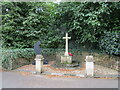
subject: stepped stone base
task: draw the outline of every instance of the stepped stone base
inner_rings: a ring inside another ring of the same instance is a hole
[[[72,62],[72,56],[61,56],[61,63],[67,63],[71,64]]]

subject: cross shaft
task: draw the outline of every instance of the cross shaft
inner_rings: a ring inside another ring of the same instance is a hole
[[[65,56],[69,56],[68,53],[68,39],[71,39],[71,37],[68,37],[68,33],[66,33],[66,37],[63,37],[63,39],[66,39],[66,45],[65,49],[66,47]]]

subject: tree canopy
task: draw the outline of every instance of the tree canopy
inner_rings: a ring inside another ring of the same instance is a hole
[[[2,5],[2,25],[3,23],[2,33],[4,41],[3,47],[22,48],[32,48],[35,42],[39,41],[39,39],[42,43],[42,47],[45,48],[63,48],[63,43],[65,42],[61,39],[65,34],[63,33],[68,32],[69,34],[72,38],[71,42],[74,43],[70,45],[77,45],[78,47],[81,45],[88,46],[91,44],[92,47],[100,48],[109,54],[113,54],[118,55],[120,54],[120,14],[120,2],[94,2],[96,3],[90,2],[61,2],[60,4],[44,2],[3,2]],[[77,46],[71,46],[73,48]]]

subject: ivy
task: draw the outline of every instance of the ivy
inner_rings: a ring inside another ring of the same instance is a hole
[[[112,32],[114,31],[110,32],[104,32],[104,36],[101,38],[100,42],[100,46],[105,52],[109,54],[120,55],[120,31]]]

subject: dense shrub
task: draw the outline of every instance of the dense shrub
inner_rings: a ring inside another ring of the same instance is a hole
[[[27,49],[9,49],[7,50],[3,49],[2,52],[2,67],[6,69],[11,69],[9,70],[13,69],[13,66],[15,68],[20,66],[21,65],[30,63],[30,60],[34,55],[33,49],[29,48]],[[21,64],[20,61],[17,60],[20,58],[24,59],[25,60],[21,61]]]
[[[120,55],[120,31],[113,32],[112,30],[112,32],[108,31],[110,32],[105,32],[103,37],[101,38],[100,42],[100,46],[105,52],[109,54]]]
[[[3,46],[3,47],[8,48],[8,47],[19,48],[32,48],[34,44],[35,43],[40,40],[42,43],[42,45],[44,48],[49,47],[57,47],[59,38],[57,35],[55,37],[55,28],[53,33],[52,29],[53,31],[52,26],[53,26],[52,24],[54,20],[54,4],[48,3],[42,2],[44,3],[38,2],[33,2],[35,3],[27,2],[3,2],[2,5],[2,24],[2,36],[4,41]]]
[[[3,49],[2,52],[2,59],[1,57],[2,63],[2,67],[6,69],[10,69],[9,70],[17,68],[23,65],[29,64],[33,62],[34,61],[35,55],[33,48],[26,48],[24,49]],[[44,56],[45,60],[49,60],[48,61],[52,60],[56,60],[56,54],[59,53],[66,51],[64,50],[66,49],[58,48],[60,49],[48,48],[43,48],[42,51],[42,55]],[[76,55],[80,55],[82,51],[80,50],[82,49],[70,49],[69,52],[70,52],[76,56]],[[60,57],[62,54],[59,55],[59,56]]]
[[[63,48],[65,44],[65,41],[61,39],[65,34],[65,32],[68,32],[71,37],[70,43],[69,45],[72,49],[78,47],[86,47],[87,49],[91,49],[95,48],[99,49],[98,47],[100,37],[103,35],[104,31],[108,32],[109,31],[115,31],[115,28],[119,30],[120,26],[120,2],[94,2],[96,3],[90,2],[62,2],[58,4],[46,2],[2,2],[4,3],[0,3],[2,6],[2,28],[2,39],[4,40],[3,47],[8,48],[12,47],[13,48],[32,48],[34,44],[38,41],[41,41],[41,46],[44,48]],[[113,44],[114,40],[107,40],[107,45],[108,43],[111,45],[107,46],[104,42],[101,41],[101,48],[107,52],[109,54],[114,54],[118,55],[119,51],[119,47],[118,44],[116,45],[117,42]],[[109,38],[107,35],[106,37],[102,37],[104,38],[108,37]],[[112,33],[113,37],[115,36]]]
[[[61,3],[60,4],[58,7],[58,14],[57,19],[59,19],[59,23],[57,20],[56,23],[59,27],[63,27],[62,31],[63,30],[65,26],[65,29],[67,33],[68,31],[70,35],[75,37],[70,38],[77,43],[86,43],[86,42],[90,43],[94,43],[96,46],[97,48],[96,42],[98,45],[98,41],[99,39],[102,35],[104,31],[114,31],[114,29],[112,28],[120,26],[120,8],[120,2],[101,2],[103,3],[97,2],[96,3],[90,2],[84,2],[86,3],[80,2],[68,2],[64,3],[65,2]]]
[[[23,65],[29,64],[33,62],[35,57],[35,54],[33,48],[26,48],[24,49],[3,49],[2,52],[2,56],[1,60],[2,62],[2,67],[6,69],[10,69],[9,70],[17,68]],[[46,60],[46,56],[54,55],[55,55],[55,52],[62,51],[64,50],[62,49],[53,49],[47,48],[49,49],[44,49],[42,50],[42,54],[45,55],[44,57]]]

